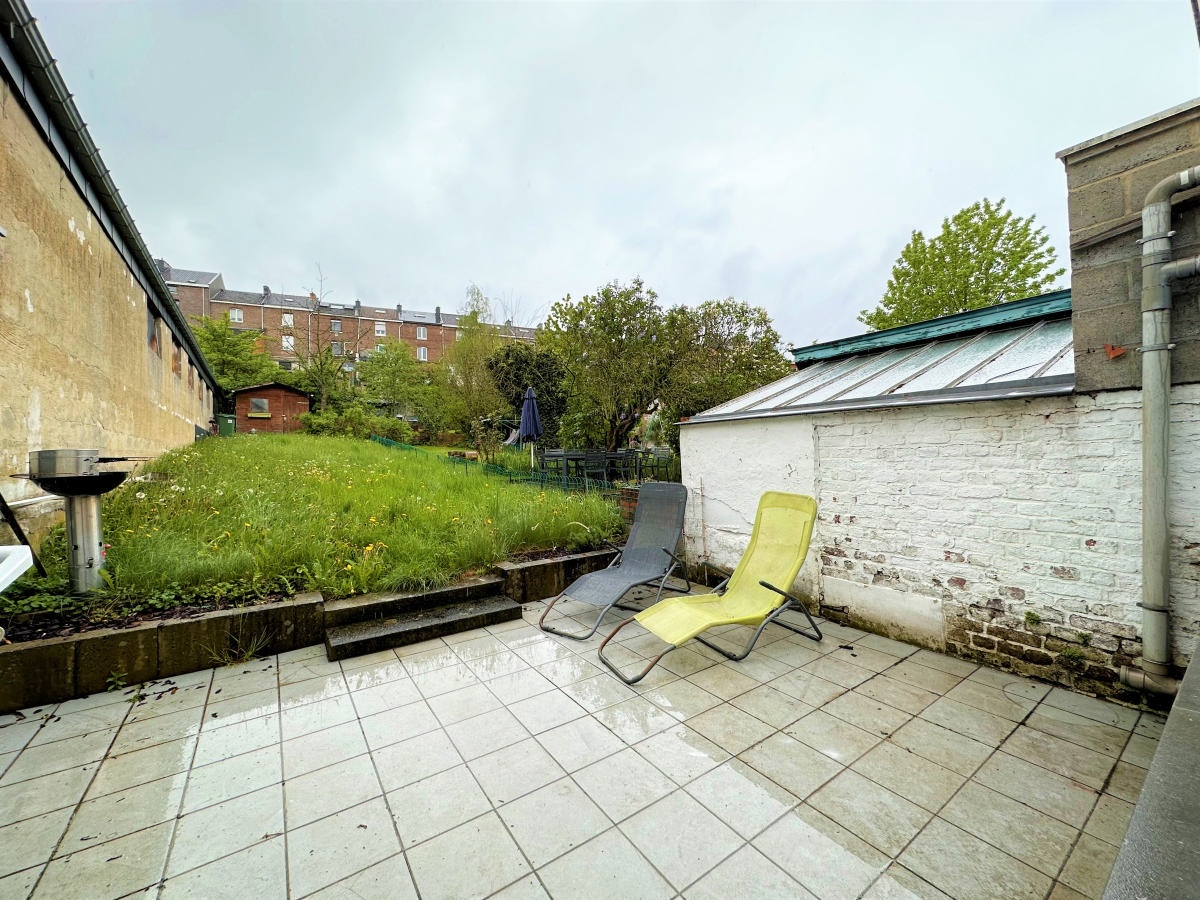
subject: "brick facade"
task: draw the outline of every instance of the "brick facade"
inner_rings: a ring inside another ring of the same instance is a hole
[[[287,370],[301,363],[307,356],[325,346],[336,345],[336,351],[350,362],[371,355],[380,343],[400,341],[411,347],[418,362],[438,362],[458,338],[458,316],[436,309],[432,312],[409,309],[403,306],[375,307],[357,301],[352,304],[317,303],[316,297],[275,293],[266,285],[260,293],[226,290],[221,274],[177,269],[160,260],[159,266],[176,299],[181,312],[190,321],[205,315],[216,319],[229,313],[234,329],[261,332],[263,350]],[[500,327],[502,336],[516,340],[532,341],[534,330],[505,324]]]

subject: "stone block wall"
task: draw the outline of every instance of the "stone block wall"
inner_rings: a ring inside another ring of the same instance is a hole
[[[0,76],[0,226],[6,234],[0,238],[0,382],[5,396],[0,406],[0,478],[9,502],[41,493],[32,483],[7,478],[10,474],[26,472],[28,451],[57,448],[98,448],[106,456],[151,456],[194,439],[197,428],[206,429],[214,398],[191,358],[153,308],[127,263],[72,182],[9,82]]]
[[[1141,211],[1148,191],[1161,180],[1200,163],[1200,99],[1060,152],[1067,175],[1076,385],[1080,391],[1107,390],[1140,386],[1141,294]],[[1174,383],[1200,382],[1200,278],[1178,281],[1174,287],[1172,375]],[[1177,194],[1174,199],[1172,252],[1176,259],[1200,254],[1200,189]],[[1111,360],[1104,345],[1124,347],[1127,352]]]

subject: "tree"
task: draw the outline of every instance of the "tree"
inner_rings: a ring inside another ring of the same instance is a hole
[[[615,281],[601,287],[596,293],[575,302],[569,295],[554,304],[538,335],[542,346],[556,353],[564,367],[568,397],[567,411],[560,433],[560,442],[581,445],[602,445],[613,451],[626,445],[629,435],[647,415],[659,409],[662,389],[676,352],[674,342],[667,340],[663,313],[654,290],[647,289],[640,278],[636,278],[626,287]]]
[[[362,386],[369,399],[382,406],[391,415],[413,415],[420,404],[426,389],[426,374],[415,358],[412,348],[403,342],[389,341],[377,345],[373,354],[363,359],[358,366],[358,375]]]
[[[671,443],[677,443],[677,429],[674,422],[725,402],[786,375],[791,367],[780,351],[780,340],[767,311],[731,297],[724,300],[709,300],[696,307],[675,307],[667,315],[666,329],[679,351],[663,387],[664,420],[670,423],[667,430]]]
[[[255,331],[239,331],[232,327],[227,313],[216,319],[204,316],[192,320],[193,333],[220,386],[226,391],[281,380],[285,373],[261,347],[262,335]]]
[[[456,338],[439,362],[435,372],[435,383],[441,388],[449,421],[467,434],[480,419],[494,418],[503,411],[505,404],[487,367],[487,359],[498,349],[502,340],[495,326],[486,321],[489,309],[487,300],[475,285],[468,287],[468,298],[463,314],[459,315]]]
[[[519,342],[507,342],[488,358],[486,364],[503,399],[519,415],[527,388],[533,387],[536,395],[540,420],[543,427],[543,442],[552,447],[557,441],[559,421],[566,410],[565,371],[559,359],[552,351]]]
[[[929,240],[916,230],[894,265],[883,299],[875,309],[861,311],[858,320],[875,331],[1041,294],[1066,272],[1063,267],[1054,268],[1058,258],[1043,227],[1034,227],[1035,217],[1022,218],[1006,208],[1004,198],[994,204],[986,198],[944,220],[940,234]]]

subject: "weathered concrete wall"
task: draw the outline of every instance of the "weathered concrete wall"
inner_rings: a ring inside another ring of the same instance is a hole
[[[681,431],[685,482],[689,488],[689,556],[731,565],[745,547],[758,494],[770,488],[816,495],[820,510],[806,572],[812,596],[821,595],[824,611],[864,627],[1100,693],[1116,692],[1116,669],[1140,656],[1140,391],[1122,391],[1090,396],[953,404],[686,426]],[[1172,403],[1172,564],[1173,646],[1177,664],[1185,664],[1200,634],[1200,413],[1200,385],[1177,388]]]
[[[0,224],[7,236],[0,239],[0,377],[5,399],[0,405],[0,474],[6,499],[12,500],[40,493],[34,485],[7,476],[27,471],[27,452],[46,448],[97,448],[105,455],[153,455],[193,440],[196,426],[205,428],[212,413],[212,397],[203,380],[164,323],[151,317],[145,294],[67,176],[6,81],[0,80]]]
[[[1079,391],[1106,390],[1140,386],[1141,293],[1141,212],[1148,191],[1161,180],[1200,163],[1200,99],[1060,152],[1066,167],[1071,248],[1073,321],[1076,383]],[[1172,376],[1176,383],[1200,381],[1200,311],[1195,300],[1200,293],[1200,279],[1187,279],[1174,285]],[[1200,254],[1200,191],[1192,190],[1174,196],[1172,252],[1176,259]],[[1105,344],[1123,347],[1128,352],[1111,361],[1104,351]]]

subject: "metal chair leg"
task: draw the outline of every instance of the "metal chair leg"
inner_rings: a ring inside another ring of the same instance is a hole
[[[677,648],[674,644],[653,658],[643,670],[632,678],[626,676],[617,668],[615,664],[604,656],[603,651],[605,647],[622,628],[634,621],[635,617],[631,617],[622,621],[600,644],[597,653],[602,663],[621,680],[628,685],[634,685],[642,680],[666,654]]]
[[[542,631],[575,640],[582,641],[586,640],[593,636],[598,630],[605,613],[610,609],[611,605],[601,610],[591,630],[583,634],[570,633],[545,624],[545,619],[554,606],[565,594],[560,593],[548,605],[539,619],[538,626]]]

